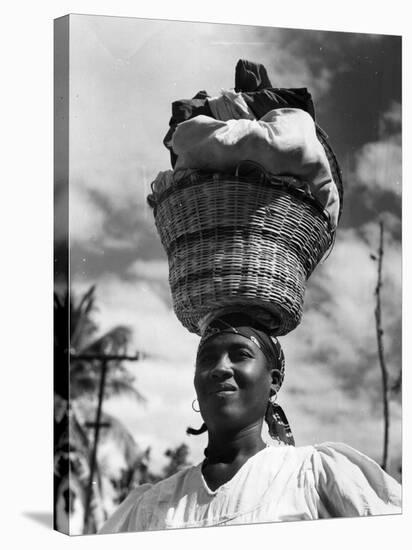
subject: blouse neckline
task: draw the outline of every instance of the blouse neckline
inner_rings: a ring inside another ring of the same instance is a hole
[[[264,453],[269,449],[273,449],[276,447],[271,445],[265,445],[267,446],[256,453],[248,459],[245,462],[230,479],[218,487],[213,491],[208,485],[203,474],[202,469],[203,461],[198,466],[198,470],[201,480],[204,489],[208,495],[213,496],[217,495],[220,492],[222,492],[229,488],[231,484],[235,482],[235,481],[246,468],[249,467],[256,458]]]

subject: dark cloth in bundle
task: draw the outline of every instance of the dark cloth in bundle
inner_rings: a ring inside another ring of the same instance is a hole
[[[272,109],[289,107],[302,109],[309,113],[315,121],[314,107],[311,95],[306,88],[273,88],[263,65],[245,60],[239,60],[236,66],[235,75],[235,92],[241,92],[245,101],[257,119],[259,119]],[[169,129],[163,141],[164,145],[170,150],[172,167],[176,165],[177,156],[173,151],[171,145],[172,136],[178,124],[200,115],[204,115],[214,118],[208,103],[209,94],[203,90],[197,93],[193,98],[177,100],[172,103],[172,116],[169,122]]]
[[[208,104],[208,98],[210,97],[207,92],[202,90],[197,93],[192,99],[185,99],[174,101],[172,104],[172,116],[169,122],[169,130],[164,138],[163,143],[170,152],[171,156],[171,161],[172,167],[174,167],[177,159],[177,155],[173,151],[171,144],[172,137],[178,124],[185,121],[200,115],[205,115],[213,118],[213,115]]]
[[[261,64],[240,59],[237,64],[235,71],[235,91],[240,92],[257,119],[259,119],[272,109],[288,107],[299,108],[309,113],[315,122],[315,111],[311,95],[306,88],[274,88],[267,74],[266,68]]]

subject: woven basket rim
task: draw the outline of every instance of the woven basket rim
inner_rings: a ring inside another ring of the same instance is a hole
[[[208,183],[215,185],[223,184],[222,185],[242,183],[249,184],[254,184],[270,188],[278,188],[291,195],[299,198],[315,207],[328,224],[328,229],[332,235],[336,230],[331,224],[330,215],[319,201],[310,191],[307,183],[292,176],[280,176],[262,172],[262,176],[238,176],[230,173],[214,172],[209,172],[198,170],[194,170],[189,174],[181,178],[176,182],[174,181],[167,187],[160,192],[155,190],[153,186],[154,182],[151,183],[152,192],[147,198],[148,203],[153,210],[155,218],[157,208],[161,203],[173,194],[185,189]],[[300,184],[296,188],[296,182]]]
[[[316,127],[316,131],[317,137],[322,145],[327,155],[328,159],[329,165],[331,169],[334,181],[338,191],[340,205],[339,203],[338,223],[341,217],[343,209],[344,191],[343,178],[342,174],[342,170],[335,154],[334,150],[329,142],[329,137],[327,133],[315,122]]]

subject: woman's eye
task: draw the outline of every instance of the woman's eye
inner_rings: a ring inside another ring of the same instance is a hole
[[[253,356],[249,350],[244,349],[240,349],[238,350],[237,350],[232,353],[232,357],[235,359],[241,360],[244,359],[253,358]]]

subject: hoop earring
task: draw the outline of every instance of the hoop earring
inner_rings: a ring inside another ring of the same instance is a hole
[[[199,403],[197,399],[195,398],[192,402],[192,410],[197,413],[201,412],[200,411],[200,406],[199,409],[196,409],[195,406],[195,402],[197,402],[199,407]]]

